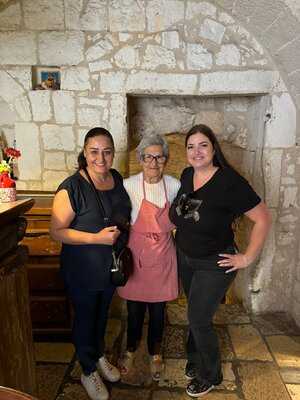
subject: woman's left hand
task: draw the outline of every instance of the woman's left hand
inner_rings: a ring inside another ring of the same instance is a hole
[[[224,268],[228,268],[225,273],[231,272],[248,267],[257,257],[263,245],[270,227],[271,223],[271,218],[270,213],[264,203],[260,202],[259,204],[245,213],[245,214],[254,224],[251,232],[250,237],[249,243],[244,253],[230,254],[224,253],[218,255],[224,259],[218,261],[218,265]]]
[[[231,268],[226,270],[225,273],[227,273],[235,271],[239,269],[243,269],[247,267],[251,263],[246,255],[241,253],[233,254],[226,254],[222,253],[224,254],[219,254],[219,256],[224,258],[222,260],[218,261],[218,265],[221,267],[226,268],[233,267]]]

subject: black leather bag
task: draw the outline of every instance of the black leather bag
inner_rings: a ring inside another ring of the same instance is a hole
[[[118,254],[114,248],[112,248],[112,263],[110,271],[111,277],[111,283],[116,286],[125,286],[129,277],[132,273],[133,269],[133,258],[131,250],[126,245]],[[108,224],[109,219],[99,193],[96,188],[87,170],[85,168],[84,171],[89,181],[93,188],[101,214],[103,215],[105,223]]]
[[[125,286],[129,277],[132,273],[133,267],[133,258],[131,250],[127,247],[124,247],[121,251],[117,257],[115,250],[112,251],[113,260],[111,268],[111,283],[116,286]]]

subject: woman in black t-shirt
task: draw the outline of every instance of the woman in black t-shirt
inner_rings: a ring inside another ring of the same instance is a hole
[[[128,236],[126,231],[121,229],[129,221],[131,209],[129,197],[123,186],[122,176],[115,170],[111,168],[114,156],[114,145],[112,135],[105,128],[93,128],[86,135],[84,141],[84,148],[78,157],[78,171],[61,183],[54,198],[51,222],[51,234],[53,238],[62,242],[61,263],[61,269],[68,294],[73,304],[74,312],[73,339],[76,351],[82,370],[81,381],[91,399],[108,400],[109,394],[98,373],[107,380],[111,382],[119,381],[120,376],[118,369],[109,363],[104,354],[104,338],[109,306],[115,289],[110,282],[110,267],[112,263],[112,244],[117,252],[125,246]],[[87,171],[101,197],[109,221],[108,225],[98,206],[96,194],[88,179],[85,171]]]
[[[204,395],[222,382],[221,362],[217,336],[213,329],[212,320],[217,308],[239,269],[245,268],[255,260],[262,248],[270,226],[271,221],[269,212],[266,206],[244,178],[237,173],[227,162],[211,129],[204,125],[196,125],[188,132],[185,142],[188,162],[191,166],[184,170],[181,177],[181,186],[170,210],[170,219],[177,226],[176,239],[178,258],[178,269],[188,303],[189,334],[187,344],[187,355],[188,359],[185,374],[190,381],[187,387],[187,394],[193,397]],[[253,226],[246,251],[242,254],[235,249],[232,225],[234,219],[243,214],[253,222]]]

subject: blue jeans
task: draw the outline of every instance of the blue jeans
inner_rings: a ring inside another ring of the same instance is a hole
[[[222,380],[221,360],[218,339],[212,324],[213,317],[228,288],[236,276],[236,272],[225,274],[224,269],[218,266],[217,261],[221,258],[217,255],[197,259],[191,258],[186,255],[179,249],[177,249],[178,265],[179,274],[188,302],[188,309],[189,331],[187,343],[187,357],[189,362],[195,365],[197,379],[203,379],[213,384],[219,384]],[[233,254],[235,251],[232,245],[223,251],[224,252]]]
[[[105,345],[104,340],[109,308],[115,290],[115,286],[109,286],[108,288],[102,291],[88,291],[80,292],[79,290],[73,291],[72,290],[68,293],[74,308],[73,337],[73,341],[75,348],[77,357],[82,368],[84,374],[88,375],[97,369],[96,364],[98,360],[104,353],[104,349]]]

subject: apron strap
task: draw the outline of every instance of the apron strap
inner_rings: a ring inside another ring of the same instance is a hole
[[[163,181],[165,196],[166,202],[168,202],[168,198],[167,193],[166,185],[164,177],[163,178],[162,177]]]
[[[162,177],[164,189],[165,199],[167,203],[168,201],[167,193],[166,186],[166,185],[164,177]],[[145,182],[144,177],[143,178],[143,198],[146,200]]]

